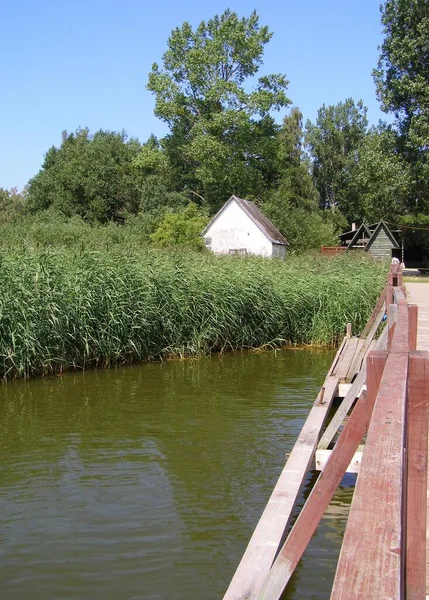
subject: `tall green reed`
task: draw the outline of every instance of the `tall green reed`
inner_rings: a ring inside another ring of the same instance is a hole
[[[163,252],[124,249],[125,244],[119,244],[107,250],[95,251],[62,248],[50,249],[0,249],[0,377],[7,378],[55,373],[70,368],[84,368],[184,356],[192,356],[241,348],[277,347],[287,344],[335,345],[342,336],[347,322],[351,322],[355,333],[362,328],[376,301],[386,274],[386,266],[358,256],[327,258],[316,256],[289,256],[285,262],[251,257],[217,257],[207,254]]]

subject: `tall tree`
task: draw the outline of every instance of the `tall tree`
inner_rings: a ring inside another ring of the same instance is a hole
[[[423,212],[429,210],[429,4],[428,0],[386,0],[381,8],[384,39],[377,68],[373,73],[377,88],[377,94],[383,110],[395,115],[398,134],[398,147],[400,151],[413,168],[415,184],[410,189],[411,200],[415,212]]]
[[[304,155],[303,145],[302,114],[298,108],[294,107],[284,119],[283,124],[278,136],[278,179],[276,187],[268,194],[263,205],[264,211],[276,225],[285,235],[294,250],[302,250],[311,248],[319,249],[321,245],[328,245],[336,243],[338,230],[342,228],[345,224],[341,219],[331,218],[335,215],[329,211],[322,211],[319,207],[319,195],[311,177],[309,159]],[[335,213],[336,218],[340,213]]]
[[[168,49],[163,57],[163,68],[153,64],[147,87],[156,97],[155,114],[169,124],[170,134],[163,142],[180,185],[191,189],[197,197],[204,198],[215,208],[231,193],[255,196],[268,187],[275,176],[277,126],[270,113],[291,103],[286,95],[287,81],[283,74],[260,76],[253,91],[249,91],[249,79],[255,77],[262,64],[263,49],[273,35],[266,26],[261,26],[256,11],[247,18],[239,18],[235,12],[227,10],[222,14],[200,24],[194,31],[188,22],[173,31],[168,41]]]
[[[76,214],[90,221],[106,222],[111,220],[122,221],[126,212],[137,213],[139,205],[139,191],[133,167],[133,160],[139,153],[140,145],[136,140],[127,140],[125,133],[99,131],[92,136],[87,129],[81,129],[73,133],[64,132],[61,147],[50,147],[46,155],[41,170],[29,183],[27,207],[30,212],[36,212],[52,207],[69,216]]]
[[[361,144],[358,163],[356,167],[353,182],[355,189],[353,197],[360,199],[352,215],[353,220],[372,222],[382,219],[387,220],[396,220],[405,213],[412,211],[413,207],[409,205],[409,192],[413,181],[412,172],[409,164],[398,151],[396,135],[392,128],[380,124],[378,128],[372,128]]]
[[[354,195],[353,178],[358,159],[359,148],[366,134],[368,123],[366,115],[367,111],[361,100],[356,103],[350,98],[336,105],[322,106],[319,110],[315,125],[307,120],[306,129],[306,144],[312,160],[312,170],[315,183],[320,195],[320,204],[321,208],[339,209],[348,219],[352,218],[358,200]]]

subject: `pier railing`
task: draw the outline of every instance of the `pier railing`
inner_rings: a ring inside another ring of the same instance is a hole
[[[358,339],[347,335],[341,346],[228,589],[223,600],[279,600],[340,482],[346,471],[358,471],[358,476],[330,599],[425,599],[429,363],[428,352],[417,352],[417,306],[407,304],[400,265],[392,265],[386,285],[366,326]],[[287,537],[292,513],[308,471],[319,463],[321,473]],[[344,398],[326,430],[322,429],[334,398],[339,395]],[[387,324],[377,340],[374,339],[386,314]]]

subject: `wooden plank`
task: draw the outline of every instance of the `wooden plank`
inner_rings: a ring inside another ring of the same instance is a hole
[[[355,352],[351,361],[345,378],[348,381],[352,381],[354,377],[359,371],[362,365],[363,359],[363,352],[365,352],[364,348],[366,339],[362,338],[358,338],[358,342],[356,347]]]
[[[369,332],[372,326],[374,321],[377,317],[381,309],[385,306],[386,296],[386,288],[384,288],[370,317],[360,335],[361,338],[365,338]]]
[[[358,373],[361,367],[363,361],[369,350],[370,346],[381,323],[385,313],[384,304],[376,316],[368,333],[359,351],[354,358],[352,363],[349,369],[348,376],[351,380],[357,372]]]
[[[366,431],[368,423],[368,416],[372,411],[374,404],[377,390],[382,374],[387,355],[385,352],[372,352],[368,358],[368,369],[371,373],[367,379],[371,382],[368,387],[368,392],[361,395],[334,448],[331,453],[330,458],[323,471],[320,475],[285,542],[274,562],[262,589],[259,600],[279,600],[326,509]]]
[[[318,449],[327,449],[352,406],[355,401],[359,396],[360,392],[366,381],[366,361],[363,365],[361,370],[352,384],[350,388],[327,427],[320,440],[318,445]],[[377,341],[375,348],[377,350],[384,350],[386,346],[388,329],[385,328]]]
[[[342,341],[342,342],[339,347],[333,361],[329,370],[327,376],[332,376],[335,370],[341,355],[342,354],[347,343],[349,338],[348,339],[346,335]]]
[[[409,350],[412,351],[417,349],[417,335],[418,329],[417,325],[418,323],[418,305],[414,304],[408,304],[408,310],[409,332],[409,338],[408,340]]]
[[[338,385],[338,378],[328,376],[310,412],[276,485],[231,582],[224,596],[224,600],[256,600],[274,559],[288,525],[306,475],[313,464],[315,451],[321,430],[332,402],[337,393]]]
[[[317,449],[315,457],[315,470],[323,471],[330,457],[332,450],[326,449]],[[363,445],[360,445],[354,454],[346,470],[347,473],[358,473],[359,471],[361,461],[363,452]]]
[[[345,380],[355,353],[359,338],[355,337],[347,340],[346,344],[342,353],[340,357],[337,365],[332,375],[336,376],[340,381]]]
[[[343,398],[346,396],[352,385],[351,383],[340,383],[338,389],[338,396],[339,398]]]
[[[388,357],[369,427],[364,452],[351,507],[331,596],[331,600],[374,600],[403,598],[405,557],[403,547],[402,510],[405,432],[406,384],[408,369],[408,354],[404,352],[391,352]]]
[[[406,584],[407,600],[424,600],[426,593],[426,543],[427,477],[428,459],[427,455],[428,437],[429,370],[429,356],[427,352],[411,352],[409,356],[407,435],[407,529],[406,560]]]
[[[337,410],[320,439],[318,445],[318,449],[322,450],[327,449],[352,406],[355,401],[360,395],[362,389],[366,381],[366,364],[351,385],[350,389],[345,397],[339,406]]]

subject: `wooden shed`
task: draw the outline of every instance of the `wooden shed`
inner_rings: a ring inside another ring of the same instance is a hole
[[[345,247],[347,251],[352,250],[362,250],[377,258],[385,260],[391,260],[392,256],[396,255],[400,251],[400,246],[386,222],[382,221],[369,226],[365,224],[361,224],[357,229],[355,228],[339,236],[340,238],[341,247]]]
[[[371,226],[370,229],[374,228],[364,250],[368,252],[374,257],[382,259],[391,259],[393,254],[393,250],[399,250],[400,246],[388,226],[384,221],[380,221],[376,226]]]

